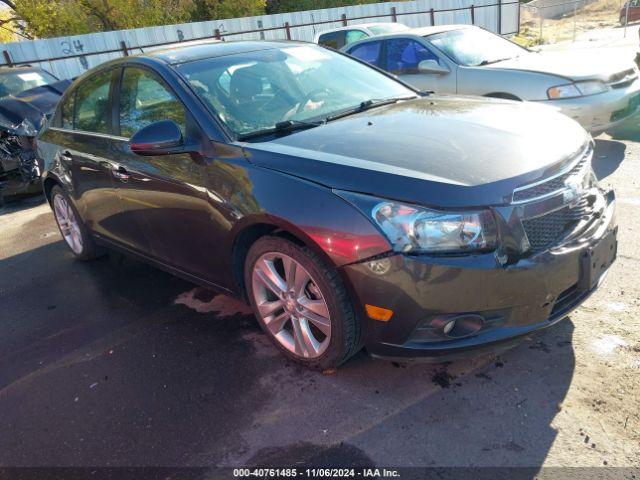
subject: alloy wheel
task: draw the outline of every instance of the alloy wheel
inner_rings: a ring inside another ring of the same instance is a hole
[[[74,212],[66,199],[62,195],[58,194],[54,198],[53,204],[55,217],[63,237],[71,249],[75,254],[80,255],[83,249],[82,234]]]
[[[322,355],[329,345],[331,336],[331,321],[328,306],[315,280],[301,264],[287,255],[276,252],[262,254],[255,263],[252,273],[252,283],[254,299],[261,319],[269,332],[281,345],[295,355],[307,359],[316,358]]]

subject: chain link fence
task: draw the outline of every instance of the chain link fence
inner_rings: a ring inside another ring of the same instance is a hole
[[[624,18],[621,14],[624,10],[624,0],[533,0],[529,2],[521,4],[520,19],[520,31],[516,39],[519,43],[529,46],[567,41],[574,41],[579,38],[582,33],[593,30],[621,26],[624,22]]]

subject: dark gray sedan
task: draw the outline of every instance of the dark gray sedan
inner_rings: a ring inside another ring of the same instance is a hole
[[[207,287],[221,290],[249,301],[266,334],[285,355],[312,368],[334,367],[365,346],[372,355],[444,359],[467,352],[507,348],[527,333],[556,324],[597,288],[615,257],[617,243],[613,193],[600,189],[591,170],[592,139],[577,123],[554,111],[514,102],[476,98],[423,96],[395,79],[349,57],[315,45],[290,42],[225,42],[181,47],[108,62],[79,78],[63,97],[52,120],[39,137],[39,148],[47,164],[43,185],[62,234],[72,253],[82,261],[97,257],[105,247],[123,251]]]

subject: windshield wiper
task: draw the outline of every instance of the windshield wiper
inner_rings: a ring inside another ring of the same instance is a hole
[[[511,59],[515,57],[505,57],[507,58],[503,58],[491,60],[484,60],[476,65],[477,66],[483,66],[492,64]]]
[[[319,126],[327,122],[325,120],[317,122],[311,122],[296,120],[287,120],[276,123],[273,127],[239,135],[237,138],[241,141],[261,136],[272,134],[290,133],[294,131]]]
[[[333,115],[325,117],[325,122],[327,122],[374,108],[395,103],[399,101],[417,98],[417,96],[396,97],[381,99],[371,99],[363,101],[357,106]]]

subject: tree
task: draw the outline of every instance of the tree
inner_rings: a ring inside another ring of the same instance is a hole
[[[267,0],[266,12],[270,14],[309,10],[329,8],[344,6],[356,5],[370,3],[377,3],[386,0]]]
[[[13,18],[19,23],[22,33],[30,38],[42,38],[126,29],[177,23],[264,14],[265,9],[265,0],[0,0],[0,3],[13,5]]]
[[[7,9],[0,8],[0,43],[4,43],[11,42],[17,40],[16,35],[14,32],[16,28],[13,20],[13,16],[9,10]]]
[[[0,5],[5,4],[12,14],[7,19],[20,33],[28,38],[42,38],[90,33],[205,20],[220,19],[323,8],[376,2],[373,0],[0,0]]]
[[[193,0],[192,20],[196,21],[253,16],[265,14],[266,0]]]

